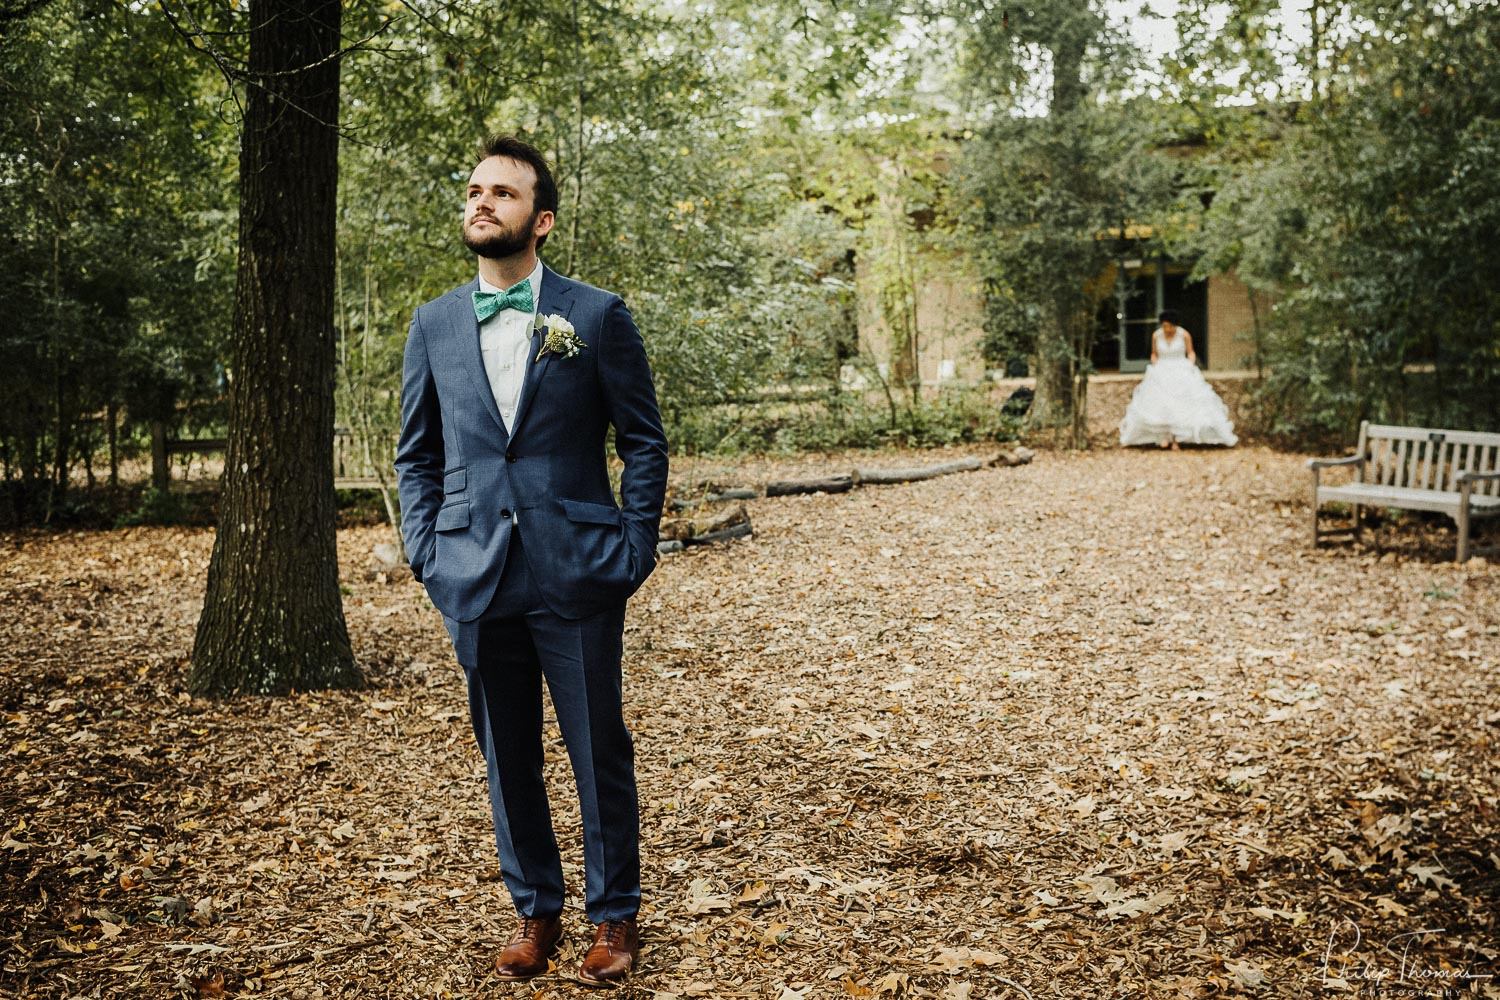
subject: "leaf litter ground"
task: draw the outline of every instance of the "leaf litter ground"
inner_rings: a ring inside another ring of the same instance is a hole
[[[643,963],[621,998],[1110,997],[1496,995],[1500,782],[1500,586],[1488,563],[1451,564],[1452,534],[1431,521],[1385,525],[1378,547],[1308,547],[1307,475],[1299,458],[1250,447],[1234,451],[1042,453],[1033,464],[851,493],[751,501],[755,539],[668,555],[631,607],[626,636],[627,712],[637,740],[646,869]],[[371,689],[219,703],[187,696],[183,685],[212,533],[164,529],[3,537],[0,569],[0,995],[16,997],[579,997],[589,992],[567,979],[585,947],[577,810],[556,728],[549,728],[549,784],[574,896],[556,972],[519,987],[495,982],[488,970],[513,921],[494,860],[481,763],[468,728],[463,684],[438,617],[414,583],[364,579],[380,528],[340,532],[349,625]],[[883,464],[897,467],[957,457],[961,450],[729,464],[687,459],[673,468],[680,491]]]

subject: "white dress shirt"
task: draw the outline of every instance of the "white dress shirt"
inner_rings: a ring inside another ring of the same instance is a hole
[[[514,420],[529,360],[528,353],[536,313],[506,308],[501,310],[479,325],[480,344],[486,375],[507,432],[512,433]],[[528,279],[531,285],[534,306],[538,302],[542,275],[542,265],[540,259]],[[479,277],[479,289],[486,292],[502,292],[506,290],[495,287]]]

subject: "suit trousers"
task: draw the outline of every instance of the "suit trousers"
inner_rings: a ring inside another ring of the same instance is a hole
[[[543,778],[543,724],[542,683],[545,678],[572,768],[583,824],[586,914],[592,922],[633,918],[640,904],[639,811],[631,736],[623,720],[621,668],[624,604],[580,620],[566,620],[550,611],[541,597],[522,546],[518,526],[513,528],[507,559],[493,601],[478,621],[463,623],[444,617],[468,683],[470,713],[475,737],[486,760],[494,829],[502,873],[519,915],[544,919],[559,914],[566,897],[561,862]]]

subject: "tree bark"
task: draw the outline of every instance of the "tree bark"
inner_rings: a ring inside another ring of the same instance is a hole
[[[767,484],[765,492],[766,497],[783,496],[821,492],[826,493],[841,493],[850,491],[855,483],[850,475],[833,475],[817,479],[772,481]]]
[[[110,489],[117,498],[119,487],[118,411],[116,404],[110,403],[106,409],[107,431],[107,438],[110,467]]]
[[[1053,303],[1052,314],[1038,329],[1033,369],[1036,379],[1034,400],[1029,415],[1029,426],[1038,430],[1049,429],[1059,444],[1065,432],[1072,438],[1077,406],[1074,373],[1077,362],[1072,327],[1074,304],[1066,299],[1066,291],[1062,299]],[[1049,124],[1055,135],[1068,132],[1070,119],[1083,105],[1088,91],[1082,74],[1088,45],[1098,31],[1089,4],[1080,0],[1067,0],[1058,4],[1053,13],[1058,19],[1051,45],[1054,78]],[[1074,191],[1081,184],[1076,171],[1076,151],[1069,149],[1068,159],[1060,165],[1055,183],[1066,191]],[[1071,136],[1069,144],[1079,141],[1076,136]]]
[[[334,263],[339,97],[340,1],[334,0],[251,0],[249,82],[240,161],[240,244],[234,308],[230,431],[220,517],[193,655],[190,688],[202,694],[280,694],[295,690],[357,686],[363,682],[353,657],[341,605],[337,563],[332,462],[335,376]]]
[[[1072,368],[1072,344],[1068,332],[1063,307],[1054,306],[1051,315],[1045,317],[1038,330],[1033,366],[1035,374],[1035,392],[1028,416],[1028,426],[1034,430],[1051,430],[1057,439],[1064,429],[1071,429],[1075,402]]]
[[[956,473],[977,470],[982,467],[982,462],[976,458],[965,458],[934,465],[893,469],[862,469],[856,467],[853,471],[853,479],[857,485],[874,484],[896,484],[921,481]]]

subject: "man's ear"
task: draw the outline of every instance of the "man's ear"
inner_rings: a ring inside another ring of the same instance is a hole
[[[543,211],[538,214],[534,223],[533,232],[536,237],[543,237],[549,234],[553,227],[555,222],[555,214],[550,211]]]

